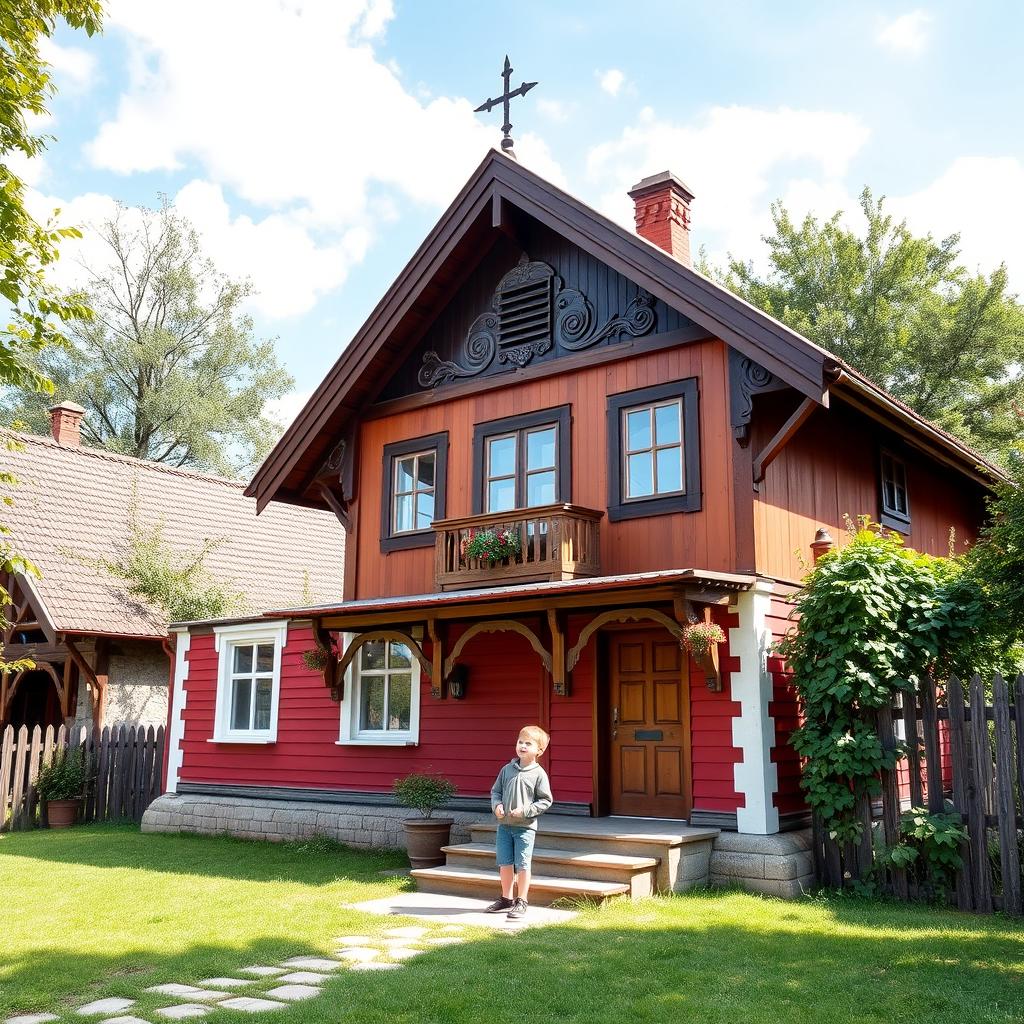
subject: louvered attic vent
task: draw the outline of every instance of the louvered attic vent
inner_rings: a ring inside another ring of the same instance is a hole
[[[506,288],[499,293],[499,349],[517,362],[513,352],[530,352],[537,354],[547,351],[551,345],[552,276],[546,275],[539,279]]]

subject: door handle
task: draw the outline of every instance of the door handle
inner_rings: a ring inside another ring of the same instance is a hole
[[[617,727],[619,723],[619,710],[617,706],[613,706],[612,711],[612,738],[613,740],[617,738]]]

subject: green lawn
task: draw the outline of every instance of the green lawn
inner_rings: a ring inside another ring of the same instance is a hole
[[[208,1020],[468,1024],[496,1018],[587,1022],[831,1022],[916,1020],[955,1023],[1024,1020],[1024,930],[1006,920],[848,900],[785,903],[734,892],[651,899],[586,910],[572,923],[508,936],[467,929],[464,945],[438,947],[390,972],[341,972],[319,998],[264,1017],[217,1011]],[[91,826],[70,831],[0,835],[0,1021],[19,1011],[66,1010],[106,994],[136,997],[143,987],[167,981],[193,982],[250,964],[330,952],[335,935],[378,933],[410,919],[387,919],[344,909],[343,904],[385,895],[408,884],[385,873],[402,864],[401,854],[326,850],[323,844],[278,846],[202,837],[143,835],[131,827]],[[168,1000],[146,996],[130,1012],[144,1018]]]

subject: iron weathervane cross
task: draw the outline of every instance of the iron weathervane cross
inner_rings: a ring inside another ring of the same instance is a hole
[[[501,143],[502,150],[511,153],[514,144],[510,134],[512,126],[510,119],[510,99],[519,96],[523,96],[539,83],[536,82],[524,82],[514,90],[509,90],[509,80],[513,69],[506,54],[502,76],[504,83],[503,94],[496,98],[490,98],[476,108],[475,112],[488,112],[499,104],[503,104],[504,122],[502,126],[503,136]]]

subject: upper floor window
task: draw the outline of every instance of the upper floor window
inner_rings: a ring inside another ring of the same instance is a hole
[[[882,525],[900,532],[908,532],[910,525],[910,517],[906,465],[902,459],[884,450],[881,454],[881,510],[880,521]]]
[[[276,741],[280,680],[281,653],[286,641],[287,622],[256,622],[215,627],[215,646],[218,653],[218,677],[213,740],[221,742],[264,743]]]
[[[433,545],[434,539],[431,523],[445,516],[448,432],[436,434],[384,446],[381,510],[381,547],[383,551]]]
[[[506,511],[570,501],[571,474],[570,457],[570,406],[566,406],[477,425],[474,432],[474,514]]]
[[[610,396],[608,400],[608,441],[609,517],[611,521],[678,511],[692,511],[700,508],[701,498],[696,380],[689,379]]]

